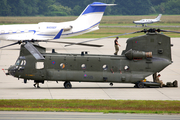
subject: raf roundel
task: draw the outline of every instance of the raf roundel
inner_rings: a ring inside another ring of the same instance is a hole
[[[55,61],[52,61],[53,66],[55,63]]]

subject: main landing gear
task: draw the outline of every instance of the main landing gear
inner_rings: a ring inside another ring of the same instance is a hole
[[[65,81],[64,84],[64,88],[68,89],[72,88],[72,86],[70,82],[71,81]]]
[[[113,86],[113,83],[112,82],[108,85]]]

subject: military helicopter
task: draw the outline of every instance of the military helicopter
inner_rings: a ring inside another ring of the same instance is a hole
[[[46,48],[32,43],[35,42],[43,42],[38,40],[27,40],[21,41],[5,46],[1,47],[0,49],[6,47],[11,46],[17,44],[21,44],[20,53],[15,65],[10,66],[8,69],[7,75],[11,75],[19,79],[20,78],[24,79],[24,83],[27,83],[27,80],[34,80],[35,83],[44,83],[44,81],[64,81],[64,88],[72,88],[71,82],[97,82],[110,83],[111,86],[114,83],[131,83],[135,84],[135,87],[141,88],[145,87],[154,86],[162,87],[165,86],[178,87],[177,81],[167,83],[167,85],[163,85],[157,82],[144,81],[145,78],[153,74],[153,79],[155,79],[157,73],[161,71],[169,65],[172,64],[171,51],[172,44],[169,37],[158,32],[176,32],[158,29],[150,29],[148,30],[144,29],[144,30],[135,32],[116,35],[108,37],[122,36],[120,35],[133,34],[143,32],[147,34],[140,36],[127,39],[127,45],[125,50],[123,50],[121,55],[99,55],[89,54],[86,52],[82,52],[79,54],[70,54],[56,53],[53,48],[52,53],[46,53]],[[67,43],[73,45],[90,45],[85,43],[90,41],[85,41],[78,43]],[[92,45],[90,46],[101,47],[101,45]],[[104,38],[89,40],[92,41],[99,40]]]

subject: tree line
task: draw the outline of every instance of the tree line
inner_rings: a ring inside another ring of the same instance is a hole
[[[79,1],[71,0],[1,0],[0,3],[0,16],[51,16],[74,16],[80,15],[80,13],[84,10],[87,5],[92,3],[95,1],[93,0],[77,0]],[[98,0],[98,2],[101,2],[111,4],[117,4],[116,6],[108,7],[106,8],[105,15],[142,15],[157,14],[161,13],[162,14],[171,14],[175,15],[176,14],[180,14],[180,0]]]

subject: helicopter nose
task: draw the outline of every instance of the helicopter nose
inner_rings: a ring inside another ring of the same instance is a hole
[[[8,69],[8,74],[14,76],[17,70],[17,67],[15,66],[10,66]]]

